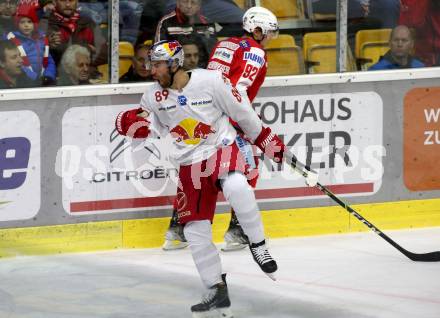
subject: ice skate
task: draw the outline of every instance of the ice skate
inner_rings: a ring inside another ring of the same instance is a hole
[[[248,238],[244,232],[241,226],[235,216],[236,215],[232,215],[229,227],[224,236],[225,245],[220,249],[225,252],[230,251],[241,250],[248,246],[249,242]]]
[[[211,287],[203,298],[201,303],[191,306],[192,318],[233,318],[232,312],[230,308],[231,304],[228,294],[228,291],[225,276],[226,278],[226,274],[222,274],[222,278],[223,282],[217,284]]]
[[[264,240],[258,243],[253,243],[249,245],[252,255],[256,263],[259,265],[263,272],[267,274],[271,279],[275,281],[276,279],[274,274],[277,270],[277,264],[271,256],[268,251]]]
[[[186,248],[189,244],[186,239],[183,232],[183,226],[179,224],[175,224],[177,225],[170,226],[165,235],[165,241],[162,247],[165,251],[181,249]]]

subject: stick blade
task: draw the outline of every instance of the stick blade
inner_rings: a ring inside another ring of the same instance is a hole
[[[436,262],[440,261],[440,251],[437,251],[433,252],[421,254],[418,254],[409,252],[409,253],[405,255],[413,261],[426,262]]]

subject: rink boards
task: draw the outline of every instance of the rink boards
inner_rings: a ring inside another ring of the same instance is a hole
[[[148,84],[121,85],[1,91],[0,100],[0,256],[5,256],[125,248],[156,247],[162,244],[175,189],[177,169],[168,161],[170,140],[133,143],[114,132],[113,121],[119,111],[137,106],[142,92]],[[371,222],[382,229],[440,226],[440,173],[437,164],[440,160],[440,80],[434,70],[413,70],[415,71],[352,73],[274,78],[268,78],[253,105],[265,124],[279,134],[301,161],[320,171],[320,182],[340,196]],[[269,237],[355,232],[369,229],[315,189],[306,187],[302,179],[285,166],[277,166],[266,160],[260,164],[260,178],[256,193],[263,214],[266,231]],[[214,227],[215,241],[220,241],[229,220],[228,207],[220,196]],[[183,127],[191,136],[193,127]],[[191,101],[203,105],[203,100]]]

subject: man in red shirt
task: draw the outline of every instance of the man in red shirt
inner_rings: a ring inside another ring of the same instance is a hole
[[[62,56],[68,47],[74,44],[78,44],[88,48],[92,55],[92,60],[95,61],[99,55],[103,60],[100,64],[106,63],[107,57],[107,53],[104,46],[105,40],[98,34],[100,33],[91,19],[81,14],[78,8],[78,0],[55,0],[55,10],[51,12],[48,18],[47,36],[49,41],[50,53],[54,60],[58,69]]]
[[[220,70],[240,92],[242,96],[248,96],[250,102],[252,103],[257,94],[259,89],[264,81],[267,69],[267,59],[264,48],[270,40],[278,35],[278,22],[276,16],[268,10],[262,7],[252,7],[246,11],[243,17],[243,28],[245,32],[242,37],[232,37],[218,42],[212,51],[207,68]],[[248,243],[248,239],[244,233],[237,219],[233,210],[231,210],[231,219],[228,230],[225,234],[225,238],[226,246],[222,249],[226,251],[240,249],[246,247]],[[244,134],[240,132],[237,136],[236,142],[245,157],[251,171],[248,176],[249,182],[255,188],[258,175],[258,161],[251,145]],[[173,217],[170,223],[170,227],[166,235],[166,241],[164,245],[164,249],[170,249],[186,247],[186,242],[183,236],[183,231],[179,227],[175,213],[173,213]],[[233,123],[238,132],[242,130],[234,123]],[[173,245],[172,240],[179,242]]]
[[[176,0],[176,9],[164,16],[159,22],[156,29],[155,42],[163,40],[177,40],[181,42],[190,40],[195,42],[199,48],[200,52],[199,63],[201,67],[205,68],[211,51],[216,42],[216,26],[206,18],[201,12],[202,0]]]
[[[440,66],[440,2],[435,0],[401,0],[401,6],[399,24],[404,25],[410,28],[413,28],[415,32],[415,55],[427,66]]]

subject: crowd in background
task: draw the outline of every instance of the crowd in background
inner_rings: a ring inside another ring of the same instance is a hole
[[[108,37],[110,29],[108,23],[109,5],[108,1],[92,0],[81,1],[75,0],[0,0],[0,88],[31,87],[61,85],[76,85],[106,82],[98,66],[107,64],[109,57]],[[120,0],[120,29],[119,40],[132,43],[134,50],[131,66],[125,74],[121,74],[120,82],[134,82],[150,80],[150,74],[146,63],[149,46],[156,41],[166,39],[177,39],[183,44],[185,53],[185,69],[205,67],[211,51],[219,37],[241,36],[241,21],[244,10],[231,0]],[[348,25],[349,39],[360,29],[392,28],[388,51],[370,70],[413,67],[436,66],[440,64],[440,2],[433,0],[348,0]],[[303,0],[307,19],[311,19],[310,12],[318,12],[329,15],[336,13],[336,1],[322,0]],[[296,35],[314,30],[284,29],[279,32]],[[315,29],[319,31],[336,27],[334,23]]]

